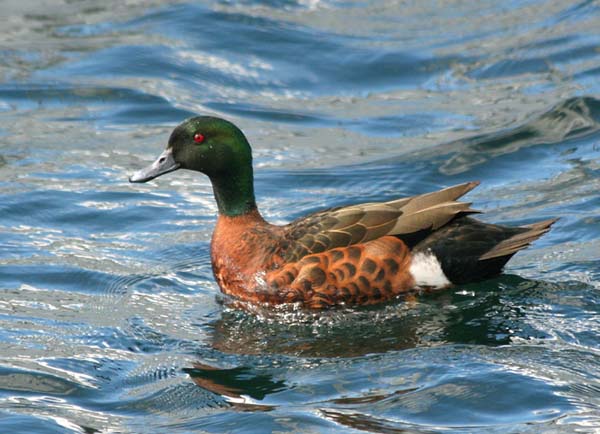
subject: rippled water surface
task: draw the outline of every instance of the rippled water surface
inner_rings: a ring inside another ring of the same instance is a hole
[[[0,8],[0,432],[410,432],[561,433],[600,431],[600,4],[596,1],[368,2],[327,0],[214,2],[7,0]],[[222,115],[240,125],[254,146],[258,200],[265,216],[278,224],[323,207],[417,194],[470,180],[483,181],[468,197],[488,221],[517,225],[560,216],[552,231],[510,262],[505,274],[492,280],[374,308],[338,310],[315,314],[291,310],[243,310],[220,296],[210,268],[209,245],[216,209],[207,178],[183,170],[143,185],[128,184],[127,175],[154,160],[176,124],[195,113]]]

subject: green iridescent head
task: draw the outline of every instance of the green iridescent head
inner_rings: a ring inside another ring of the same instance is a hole
[[[166,149],[153,164],[135,173],[129,178],[130,182],[146,182],[157,177],[181,168],[202,172],[210,178],[220,213],[230,216],[242,215],[256,208],[253,186],[252,157],[250,145],[241,130],[230,122],[219,118],[207,116],[200,116],[186,120],[174,129],[169,139]]]

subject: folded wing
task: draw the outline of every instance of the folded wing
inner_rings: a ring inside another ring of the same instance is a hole
[[[290,223],[286,228],[286,246],[283,256],[286,261],[296,261],[306,255],[321,252],[338,247],[346,247],[354,244],[367,242],[388,235],[393,235],[411,242],[421,234],[425,235],[442,227],[459,215],[478,212],[470,208],[470,203],[458,202],[459,198],[477,186],[479,182],[469,182],[426,194],[379,203],[367,203],[327,210],[315,213]]]

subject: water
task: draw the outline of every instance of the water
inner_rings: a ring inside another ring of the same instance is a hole
[[[600,49],[600,3],[593,1],[434,2],[270,1],[219,2],[93,1],[55,2],[2,2],[0,17],[0,432],[422,432],[551,433],[600,432]],[[211,273],[208,250],[216,209],[208,181],[199,174],[181,171],[145,185],[129,185],[126,176],[151,161],[162,150],[173,126],[194,113],[220,114],[241,126],[254,146],[258,199],[265,215],[279,224],[323,207],[416,194],[471,180],[483,181],[468,197],[487,221],[521,224],[560,216],[552,231],[511,261],[504,276],[403,303],[314,314],[287,310],[244,310],[220,296]]]

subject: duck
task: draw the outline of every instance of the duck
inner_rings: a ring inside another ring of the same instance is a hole
[[[215,279],[222,293],[244,302],[271,305],[294,304],[306,309],[325,309],[337,306],[357,306],[378,304],[422,291],[434,291],[491,278],[501,273],[504,266],[511,257],[547,232],[557,219],[553,218],[522,226],[507,226],[485,223],[472,217],[478,212],[471,208],[471,203],[457,200],[479,185],[477,181],[467,182],[424,194],[381,202],[372,202],[331,208],[315,212],[283,225],[270,224],[259,212],[255,197],[251,146],[243,132],[230,121],[214,116],[197,116],[184,121],[172,131],[165,149],[153,163],[129,176],[130,183],[142,183],[182,168],[199,172],[209,177],[218,209],[218,215],[210,246],[211,265]]]

